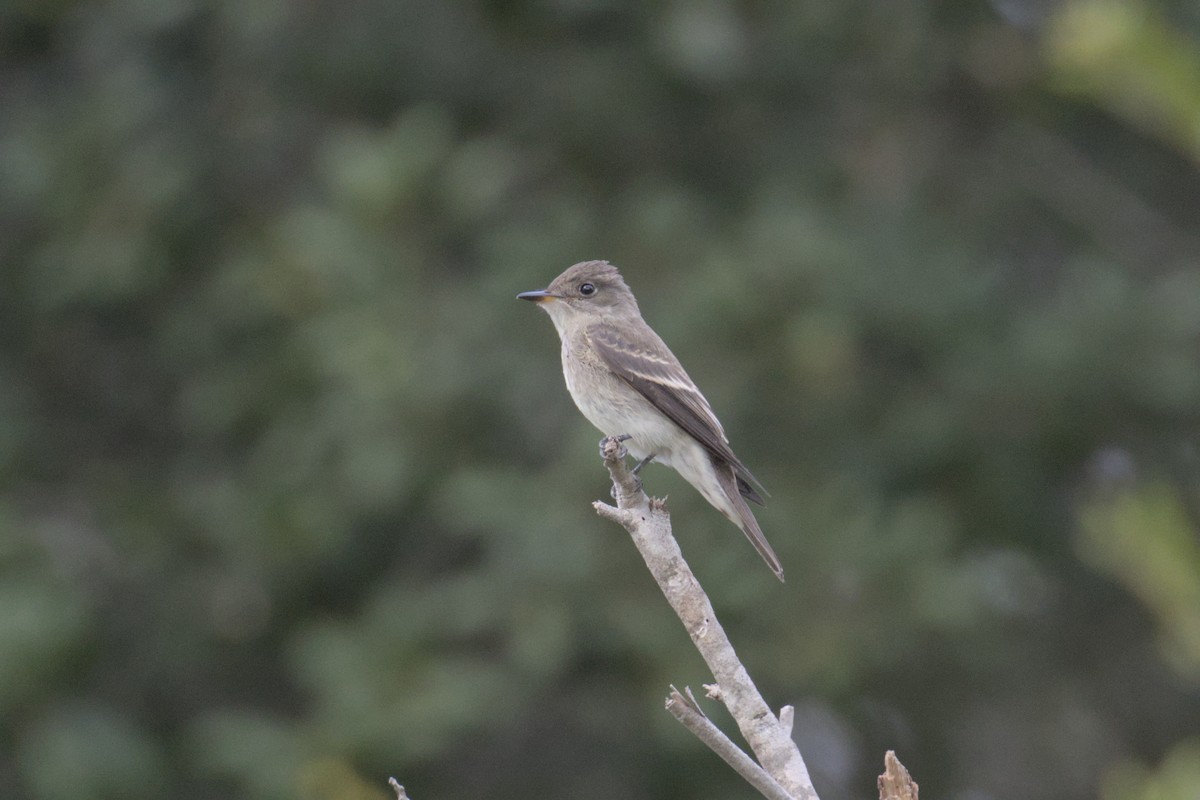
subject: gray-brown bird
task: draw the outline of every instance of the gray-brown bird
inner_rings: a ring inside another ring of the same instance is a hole
[[[762,504],[765,490],[733,452],[722,427],[709,404],[662,339],[643,321],[636,299],[616,268],[605,261],[586,261],[571,266],[543,290],[523,292],[517,298],[536,302],[548,313],[559,334],[564,374],[568,390],[583,415],[607,436],[629,436],[624,445],[640,461],[635,472],[652,460],[672,467],[740,529],[781,581],[785,578],[780,561],[763,534],[746,500]]]

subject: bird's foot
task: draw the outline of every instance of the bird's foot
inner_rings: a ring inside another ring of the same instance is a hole
[[[637,476],[643,468],[654,460],[655,456],[653,453],[640,460],[631,470],[633,475]]]
[[[602,458],[610,458],[610,449],[614,449],[613,455],[622,460],[628,455],[628,451],[622,443],[633,438],[629,433],[612,436],[606,436],[600,440],[599,447]],[[642,481],[637,476],[637,472],[648,459],[635,466],[631,473],[636,484],[636,490],[640,492],[642,488]],[[617,498],[617,490],[615,484],[609,491],[615,501]]]
[[[599,450],[602,458],[608,458],[607,448],[610,442],[614,442],[619,448],[616,455],[623,460],[628,455],[628,451],[621,443],[632,438],[628,433],[615,436],[605,436],[599,442]]]

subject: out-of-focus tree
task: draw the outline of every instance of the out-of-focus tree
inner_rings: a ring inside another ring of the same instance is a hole
[[[659,707],[665,684],[707,679],[634,554],[589,508],[608,488],[591,431],[563,392],[553,331],[514,297],[583,258],[611,258],[637,291],[643,310],[712,400],[739,452],[773,493],[761,519],[789,574],[780,588],[735,531],[668,470],[646,468],[647,490],[670,498],[675,530],[767,698],[797,705],[796,733],[824,800],[870,794],[881,753],[894,748],[924,788],[942,796],[1133,800],[1187,795],[1196,773],[1200,395],[1199,16],[1184,2],[807,3],[754,6],[729,2],[315,3],[122,0],[108,4],[18,2],[0,11],[0,783],[14,799],[387,797],[386,775],[401,775],[414,796],[682,797],[742,791]]]

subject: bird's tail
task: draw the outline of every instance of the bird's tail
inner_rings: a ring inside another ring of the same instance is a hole
[[[740,529],[781,582],[784,582],[784,572],[781,562],[763,533],[739,489],[734,470],[728,465],[714,464],[720,486],[735,514],[730,515],[728,509],[722,509]]]

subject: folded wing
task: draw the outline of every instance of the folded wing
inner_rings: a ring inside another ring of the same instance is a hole
[[[647,326],[641,329],[638,344],[625,336],[614,326],[607,323],[597,323],[586,330],[595,351],[613,372],[637,391],[668,418],[693,437],[716,459],[730,464],[734,470],[740,495],[761,505],[766,491],[732,451],[721,425],[708,403],[675,357],[657,335]]]

